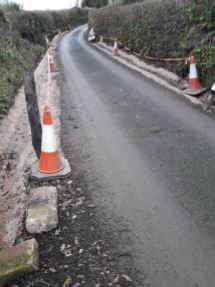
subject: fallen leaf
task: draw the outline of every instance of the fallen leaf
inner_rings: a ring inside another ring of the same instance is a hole
[[[72,281],[70,276],[68,275],[64,282],[62,287],[67,287],[71,286]]]
[[[74,243],[75,245],[79,245],[79,241],[77,237],[74,238]]]
[[[118,274],[112,281],[112,283],[116,284],[117,283],[118,283],[120,278]]]
[[[61,251],[61,252],[65,250],[66,246],[65,244],[62,244],[60,249]]]
[[[131,278],[128,276],[123,274],[122,277],[124,277],[127,281],[132,282]]]
[[[50,266],[49,271],[53,272],[51,273],[56,273],[57,270],[55,269],[57,268],[51,267]]]
[[[56,236],[60,234],[60,229],[56,229],[55,232],[55,234]]]

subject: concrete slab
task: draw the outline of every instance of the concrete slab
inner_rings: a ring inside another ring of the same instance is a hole
[[[44,232],[47,232],[57,227],[58,222],[57,201],[57,191],[56,187],[50,186],[44,186],[42,187],[35,188],[30,191],[28,207],[27,212],[27,217],[25,222],[26,226],[26,230],[31,234],[40,234]]]
[[[30,240],[26,241],[19,244],[10,248],[4,250],[0,252],[0,286],[4,286],[9,282],[19,277],[31,272],[39,269],[39,255],[38,244],[35,238]]]

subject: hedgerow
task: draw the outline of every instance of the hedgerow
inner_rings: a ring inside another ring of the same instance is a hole
[[[0,118],[2,118],[8,111],[13,102],[17,89],[22,85],[23,72],[25,71],[34,69],[38,62],[38,61],[45,51],[45,43],[44,34],[50,34],[50,37],[54,35],[53,30],[56,34],[57,28],[62,29],[69,25],[73,27],[86,22],[87,20],[87,10],[75,9],[56,11],[45,11],[29,12],[19,9],[19,6],[10,4],[8,7],[0,6]]]
[[[99,34],[109,37],[116,37],[126,46],[144,56],[165,57],[176,57],[194,55],[197,60],[199,75],[203,83],[209,87],[215,80],[215,0],[189,0],[179,1],[173,0],[149,0],[138,3],[127,5],[113,5],[99,9],[95,9],[90,12],[89,19],[90,25],[95,27],[95,31]],[[157,62],[157,65],[162,66],[178,74],[184,78],[187,74],[187,68],[184,62],[176,63],[169,63]]]

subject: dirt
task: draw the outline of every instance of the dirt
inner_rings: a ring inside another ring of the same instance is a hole
[[[8,247],[14,244],[18,235],[21,231],[27,202],[26,185],[25,179],[26,171],[36,159],[33,148],[32,149],[30,129],[26,108],[24,90],[22,86],[17,94],[15,103],[11,108],[9,114],[4,119],[0,121],[0,250]],[[46,101],[47,79],[47,56],[45,55],[34,73],[39,104],[41,112],[43,106]],[[59,89],[57,89],[55,81],[52,81],[51,94],[49,102],[54,115],[57,133],[59,134],[60,130],[60,122],[59,117],[60,113],[59,96]],[[57,39],[56,38],[53,45],[57,45]]]
[[[15,104],[11,109],[9,114],[5,119],[1,121],[0,126],[0,182],[0,250],[14,244],[16,239],[16,235],[19,231],[22,225],[22,219],[25,211],[26,199],[25,189],[23,179],[24,170],[34,159],[34,154],[31,145],[30,135],[23,89],[20,90],[16,98]]]
[[[57,228],[51,232],[35,236],[39,243],[40,253],[40,270],[32,274],[19,279],[7,287],[29,287],[50,286],[54,287],[79,286],[92,286],[96,287],[111,286],[125,286],[130,287],[137,286],[129,274],[129,270],[123,270],[119,267],[118,262],[121,256],[115,244],[115,240],[108,229],[101,228],[101,223],[97,215],[97,208],[92,201],[86,185],[82,177],[74,177],[74,175],[66,179],[54,181],[50,181],[45,185],[49,185],[57,186],[58,191],[59,211],[59,224]],[[27,189],[45,184],[32,181],[30,181]],[[31,238],[24,229],[20,240],[25,240]]]

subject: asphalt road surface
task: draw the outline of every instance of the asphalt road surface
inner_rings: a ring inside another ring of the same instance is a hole
[[[118,244],[125,256],[130,256],[134,262],[130,269],[135,268],[140,272],[141,286],[160,287],[215,287],[215,281],[215,128],[214,119],[191,104],[181,96],[128,69],[89,45],[83,39],[83,26],[68,34],[63,38],[59,50],[64,78],[62,106],[63,134],[62,140],[65,152],[75,166],[76,172],[82,172],[97,204],[101,220],[113,227],[114,236],[118,237]]]

